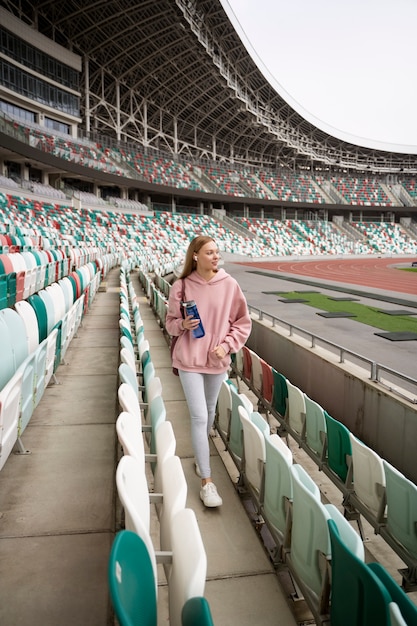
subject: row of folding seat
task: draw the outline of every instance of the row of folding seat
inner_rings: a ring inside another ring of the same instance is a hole
[[[69,251],[49,249],[50,250],[35,250],[5,254],[0,254],[0,309],[14,306],[16,302],[27,299],[34,294],[67,276],[74,278],[75,283],[89,281],[91,275],[102,269],[102,264],[96,254],[86,254],[84,249],[76,249]],[[90,261],[89,256],[97,257]],[[85,263],[79,263],[85,259]]]
[[[122,266],[120,276],[120,356],[118,398],[121,411],[116,422],[116,431],[123,454],[118,463],[116,471],[116,487],[124,513],[124,529],[118,532],[113,543],[109,563],[109,585],[112,602],[120,626],[136,623],[158,624],[158,562],[163,565],[168,588],[169,621],[172,626],[208,625],[213,624],[209,605],[204,597],[207,563],[206,555],[195,514],[192,510],[186,508],[187,484],[179,457],[175,455],[176,441],[171,422],[167,420],[160,379],[156,375],[150,352],[149,343],[146,339],[136,294],[128,272]],[[151,538],[151,504],[155,507],[154,515],[159,523],[159,535],[156,541]]]
[[[101,274],[89,265],[80,267],[76,276],[67,276],[33,294],[26,300],[16,302],[14,309],[6,307],[0,310],[0,342],[1,348],[0,371],[0,470],[4,465],[10,453],[17,444],[18,451],[25,452],[21,437],[42,397],[47,386],[55,374],[57,368],[64,359],[67,349],[79,326],[83,316],[99,287]]]
[[[329,618],[332,625],[349,626],[354,623],[403,624],[415,624],[417,617],[417,608],[386,570],[380,565],[369,566],[365,564],[363,540],[334,504],[322,504],[319,488],[301,465],[294,462],[291,450],[282,438],[275,434],[271,434],[268,422],[259,412],[251,410],[251,404],[246,396],[240,393],[229,379],[223,383],[219,402],[217,424],[240,467],[239,487],[248,491],[255,507],[256,519],[264,521],[275,544],[273,558],[275,562],[285,563],[312,612],[317,623],[325,623]],[[351,560],[355,562],[355,575],[344,585],[340,582]],[[237,407],[242,437],[238,448],[238,428],[233,427],[233,414]],[[375,587],[381,590],[375,600]],[[372,615],[378,615],[378,621],[372,621]]]
[[[234,370],[251,388],[259,399],[260,406],[279,420],[281,431],[290,435],[341,491],[346,516],[357,520],[362,537],[361,514],[367,520],[406,564],[402,572],[404,587],[410,587],[417,584],[417,486],[389,463],[351,433],[347,427],[332,417],[321,407],[284,376],[262,360],[256,353],[245,346],[235,360]]]

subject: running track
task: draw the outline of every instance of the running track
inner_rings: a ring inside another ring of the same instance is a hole
[[[285,261],[245,262],[241,264],[265,270],[277,271],[287,274],[294,274],[314,278],[334,281],[407,294],[417,295],[417,272],[401,271],[394,266],[402,265],[411,266],[411,262],[417,260],[401,257],[395,259],[391,258],[332,259],[308,261]]]

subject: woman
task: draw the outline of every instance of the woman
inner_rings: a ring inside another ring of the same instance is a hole
[[[194,452],[196,459],[196,471],[201,477],[200,497],[206,507],[216,507],[222,505],[222,500],[211,478],[209,443],[208,436],[214,421],[216,405],[221,385],[226,378],[230,363],[230,354],[238,351],[245,343],[251,331],[251,322],[245,298],[236,280],[222,269],[218,269],[219,253],[216,243],[211,237],[200,235],[192,240],[188,248],[183,269],[179,279],[171,286],[166,323],[168,334],[178,337],[172,354],[172,364],[178,371],[191,417],[191,433]],[[181,301],[195,300],[205,333],[203,337],[195,338],[192,331],[199,325],[199,321],[181,310]]]

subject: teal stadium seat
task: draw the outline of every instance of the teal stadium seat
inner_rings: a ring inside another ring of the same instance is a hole
[[[157,626],[157,606],[156,583],[152,563],[147,546],[139,535],[129,530],[122,530],[116,536],[112,545],[108,567],[108,577],[111,600],[120,626]]]
[[[272,367],[273,385],[273,390],[272,405],[274,409],[283,419],[286,417],[287,411],[288,395],[287,380],[285,376],[273,368]]]
[[[352,453],[349,430],[340,422],[332,417],[325,410],[326,428],[326,441],[325,452],[327,455],[327,459],[325,462],[336,477],[338,477],[344,485],[347,480],[351,462]]]
[[[184,605],[182,612],[182,626],[214,626],[209,604],[206,598],[202,597],[192,597]]]
[[[331,570],[332,574],[331,603],[330,613],[332,626],[368,626],[372,624],[380,626],[391,626],[391,622],[389,605],[393,601],[387,589],[370,567],[365,564],[363,560],[352,552],[342,539],[334,521],[328,519],[328,525],[331,543]]]

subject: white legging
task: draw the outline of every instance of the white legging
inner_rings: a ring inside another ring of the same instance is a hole
[[[209,443],[208,437],[214,422],[215,412],[218,396],[222,382],[227,378],[227,373],[215,374],[205,374],[193,372],[186,372],[179,369],[179,376],[181,381],[191,418],[191,435],[193,448],[197,463],[199,467],[202,479],[211,477]]]

